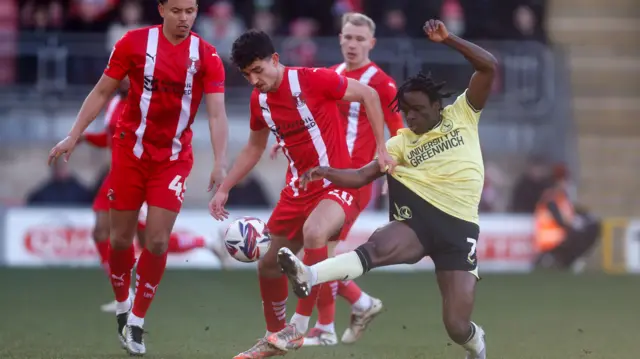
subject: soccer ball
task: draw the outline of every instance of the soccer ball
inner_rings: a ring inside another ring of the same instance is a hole
[[[238,261],[247,263],[256,261],[264,255],[270,246],[270,236],[265,223],[260,219],[252,217],[242,217],[233,221],[226,230],[224,237],[224,244],[229,254]]]

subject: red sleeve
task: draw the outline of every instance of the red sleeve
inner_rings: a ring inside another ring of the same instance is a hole
[[[128,73],[131,67],[130,52],[131,54],[131,35],[128,31],[115,45],[112,51],[107,65],[104,71],[104,74],[116,80],[122,80]]]
[[[402,115],[394,110],[391,104],[396,95],[397,91],[395,82],[390,78],[383,78],[382,80],[376,83],[373,87],[378,93],[384,114],[384,118],[391,136],[395,136],[398,130],[404,127]]]
[[[105,148],[109,146],[108,145],[109,138],[108,134],[106,131],[99,133],[88,133],[84,134],[84,138],[86,142],[87,142],[93,146],[101,148]]]
[[[320,90],[324,96],[331,100],[341,100],[345,94],[348,86],[348,82],[347,78],[336,73],[335,71],[323,68],[315,68],[313,69],[307,69],[307,76],[309,77],[309,81],[312,85]]]
[[[204,75],[204,91],[206,94],[215,93],[224,93],[225,76],[225,72],[222,60],[217,53],[216,49],[212,46],[208,44],[205,44],[205,49],[204,53],[203,66],[205,70]]]
[[[250,129],[253,131],[258,131],[263,129],[267,127],[267,125],[263,117],[262,113],[262,109],[259,102],[259,96],[258,91],[254,90],[252,93],[250,103]]]

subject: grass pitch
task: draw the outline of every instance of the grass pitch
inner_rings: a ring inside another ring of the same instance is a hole
[[[624,359],[637,357],[640,286],[636,277],[592,275],[546,274],[529,275],[487,275],[479,284],[474,320],[487,331],[488,357],[492,359]],[[24,270],[0,269],[0,306],[2,313],[0,324],[0,359],[96,359],[129,357],[118,345],[115,318],[99,311],[99,306],[113,297],[107,280],[99,270],[68,269]],[[264,324],[255,271],[228,272],[210,271],[167,271],[145,323],[148,358],[167,359],[230,358],[253,345],[255,339],[264,334]],[[373,273],[357,281],[363,288],[383,300],[387,310],[374,323],[361,341],[351,346],[344,345],[328,348],[305,348],[287,355],[291,359],[347,358],[352,359],[388,358],[393,359],[463,359],[465,353],[447,338],[441,322],[440,300],[433,273]],[[336,326],[340,337],[348,320],[348,306],[339,298]],[[289,314],[294,310],[294,296],[290,295]]]

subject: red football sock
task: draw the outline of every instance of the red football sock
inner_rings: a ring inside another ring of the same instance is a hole
[[[136,293],[132,313],[137,317],[144,318],[149,307],[156,293],[157,289],[165,270],[167,258],[166,252],[159,256],[151,253],[145,248],[140,257],[137,268],[136,279]]]
[[[100,262],[108,277],[110,273],[109,266],[110,243],[110,242],[109,238],[107,240],[96,242],[95,243],[97,251],[100,257]]]
[[[274,333],[284,329],[286,322],[286,303],[288,295],[288,281],[286,276],[282,275],[281,277],[275,278],[259,277],[260,289],[263,305],[263,310],[267,328],[267,331]]]
[[[352,305],[353,305],[358,301],[362,294],[361,290],[357,284],[351,280],[345,281],[338,281],[338,295],[344,298]]]
[[[182,253],[190,251],[197,248],[204,248],[206,243],[204,237],[181,233],[172,233],[169,239],[168,248],[167,252],[172,253]]]
[[[131,246],[123,250],[117,250],[111,247],[109,255],[109,267],[111,272],[110,279],[115,295],[117,301],[122,302],[128,298],[131,281],[131,272],[135,263],[135,258],[134,247]]]
[[[298,300],[298,304],[296,309],[296,313],[300,315],[310,317],[317,300],[319,290],[319,286],[314,286],[311,291],[310,295],[308,297]],[[327,246],[323,246],[325,247],[311,249],[305,248],[304,251],[303,263],[306,265],[312,265],[322,261],[328,258],[328,250]]]
[[[319,292],[318,297],[317,303],[318,313],[318,318],[317,323],[321,325],[328,325],[333,323],[335,319],[335,300],[338,288],[338,281],[332,281],[323,284]]]

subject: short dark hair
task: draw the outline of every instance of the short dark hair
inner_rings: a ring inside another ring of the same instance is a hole
[[[447,82],[436,83],[431,77],[431,73],[425,74],[421,72],[415,76],[407,78],[403,84],[398,88],[397,93],[392,102],[392,107],[395,111],[399,111],[400,106],[400,101],[402,101],[405,93],[417,91],[426,94],[431,102],[432,103],[437,101],[442,105],[442,99],[451,97],[452,92],[445,92],[441,91]]]
[[[271,39],[268,34],[263,31],[251,29],[239,36],[234,42],[232,46],[231,59],[235,66],[241,69],[243,69],[250,65],[255,61],[265,59],[271,56],[275,53],[275,49]]]

